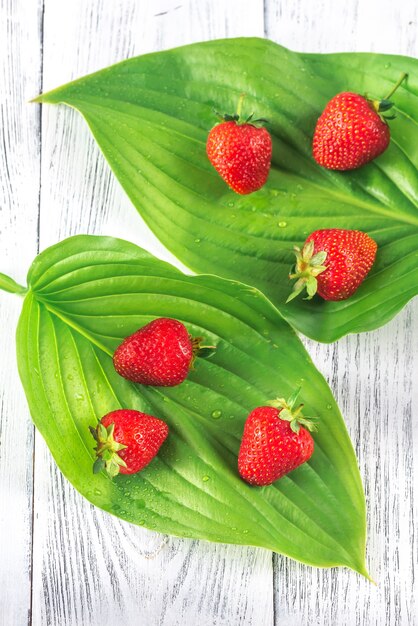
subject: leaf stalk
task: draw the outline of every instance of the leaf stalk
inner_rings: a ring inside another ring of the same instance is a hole
[[[0,290],[1,290],[23,296],[27,293],[28,289],[19,284],[7,275],[0,273]]]

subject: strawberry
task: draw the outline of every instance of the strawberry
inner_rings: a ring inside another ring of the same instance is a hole
[[[279,399],[271,402],[269,406],[262,406],[255,409],[250,413],[246,421],[238,459],[238,467],[241,477],[250,484],[261,486],[268,485],[290,472],[310,459],[314,450],[314,442],[309,430],[316,430],[315,418],[303,417],[301,413],[303,405],[295,408],[296,401],[300,391],[299,388],[289,400]]]
[[[183,324],[176,320],[169,318],[158,318],[138,330],[124,340],[116,350],[113,356],[114,367],[120,375],[134,382],[146,385],[163,386],[175,386],[184,381],[188,374],[195,355],[206,356],[205,351],[213,348],[203,348],[200,344],[203,338],[192,338]]]
[[[272,152],[272,141],[269,132],[259,125],[267,120],[260,119],[253,120],[253,114],[241,122],[240,115],[243,96],[241,96],[237,114],[221,116],[223,121],[212,128],[208,136],[206,147],[208,157],[213,166],[228,185],[236,192],[240,194],[248,194],[258,190],[266,183],[269,174]]]
[[[365,233],[360,231],[340,229],[322,229],[311,233],[307,239],[302,250],[295,246],[296,258],[295,271],[289,275],[289,279],[297,279],[292,292],[287,301],[288,302],[297,296],[306,288],[308,301],[317,292],[323,299],[335,301],[347,299],[356,291],[369,272],[374,262],[377,249],[377,243]]]
[[[382,100],[373,100],[356,93],[344,92],[335,96],[329,101],[317,122],[313,139],[313,156],[317,163],[326,168],[334,170],[349,170],[358,168],[374,159],[386,150],[390,141],[390,132],[387,120],[395,117],[383,115],[394,105],[389,99],[407,76],[403,74],[398,82],[388,95]]]
[[[110,476],[114,478],[118,473],[125,474],[132,474],[141,471],[157,454],[162,444],[168,436],[169,429],[165,422],[157,418],[135,410],[122,409],[111,412],[102,417],[96,428],[90,427],[90,431],[97,444],[95,449],[97,457],[92,470],[97,473],[105,469]]]

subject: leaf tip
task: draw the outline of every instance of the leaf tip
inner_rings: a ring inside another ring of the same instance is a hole
[[[375,586],[377,587],[378,583],[372,578],[367,569],[365,564],[363,564],[359,567],[354,568],[354,572],[355,571],[362,576],[369,582]]]
[[[41,103],[43,102],[43,94],[40,94],[29,100],[29,104],[36,103],[40,104]]]

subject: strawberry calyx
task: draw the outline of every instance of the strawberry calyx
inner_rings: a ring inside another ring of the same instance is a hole
[[[374,110],[379,114],[380,118],[384,121],[395,119],[396,115],[383,115],[388,111],[395,105],[390,99],[392,96],[408,76],[404,71],[394,86],[388,94],[381,100],[368,98],[366,97],[367,100]]]
[[[202,337],[191,337],[193,355],[192,366],[197,356],[198,358],[208,358],[214,354],[216,350],[216,346],[202,345],[204,338]]]
[[[302,387],[298,387],[292,395],[287,400],[283,398],[278,398],[269,402],[268,405],[280,410],[279,418],[283,420],[288,421],[293,432],[298,433],[302,425],[304,427],[311,432],[317,431],[317,424],[318,418],[303,416],[302,411],[305,404],[300,404],[296,407],[296,403]]]
[[[244,125],[249,124],[257,128],[261,127],[265,124],[269,123],[267,119],[261,118],[254,119],[254,111],[248,117],[242,117],[242,107],[245,94],[241,94],[239,99],[236,113],[232,114],[221,114],[215,110],[215,113],[219,119],[223,122],[234,122],[238,125]]]
[[[289,279],[293,280],[296,279],[293,290],[285,302],[287,303],[296,298],[306,287],[307,295],[306,299],[310,301],[317,291],[317,276],[326,270],[327,266],[324,265],[327,255],[327,251],[320,251],[314,254],[314,242],[310,241],[305,243],[302,249],[296,246],[294,248],[296,259],[293,272],[289,274]]]
[[[97,457],[93,465],[93,473],[98,473],[105,470],[112,479],[120,472],[120,466],[127,467],[125,462],[118,453],[121,450],[127,448],[127,446],[118,442],[114,438],[114,430],[115,424],[113,423],[106,427],[99,421],[97,428],[89,427],[90,432],[98,445],[94,448]]]

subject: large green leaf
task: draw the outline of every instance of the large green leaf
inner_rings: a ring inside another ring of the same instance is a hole
[[[81,111],[117,177],[152,230],[177,257],[195,271],[215,273],[257,286],[268,296],[293,326],[314,339],[330,342],[347,333],[373,329],[388,321],[418,290],[418,171],[418,61],[411,58],[370,54],[309,55],[293,53],[269,41],[258,39],[234,39],[208,42],[134,58],[60,88],[38,98],[40,102],[67,104]],[[396,93],[397,119],[391,123],[392,141],[386,153],[371,164],[353,173],[332,173],[316,165],[311,156],[311,141],[315,122],[328,99],[340,90],[352,90],[378,97],[386,94],[403,71],[409,72],[408,82]],[[292,246],[303,242],[311,231],[324,227],[352,228],[367,231],[379,244],[377,260],[369,277],[354,296],[345,302],[302,301],[284,304],[291,288],[287,276],[293,259]],[[229,190],[210,165],[204,152],[207,133],[215,121],[213,110],[233,112],[241,92],[246,94],[246,109],[269,119],[274,143],[273,168],[267,185],[261,191],[243,198]]]
[[[353,449],[335,401],[321,374],[317,371],[293,330],[261,293],[239,283],[210,276],[189,277],[132,244],[111,238],[80,236],[66,240],[42,253],[34,262],[28,276],[29,287],[18,328],[17,341],[19,369],[34,421],[63,473],[84,496],[98,506],[130,522],[171,534],[217,541],[262,546],[317,566],[346,565],[366,575],[364,563],[365,519],[364,496]],[[315,435],[315,452],[310,462],[267,488],[249,487],[237,474],[237,455],[244,422],[250,409],[278,395],[287,395],[300,384],[307,414],[320,416],[320,430]],[[202,335],[218,347],[210,360],[199,359],[186,382],[174,388],[153,388],[131,384],[114,372],[111,355],[121,339],[157,316],[170,316],[182,320],[193,335]],[[92,473],[93,440],[88,430],[102,415],[121,406],[147,411],[168,421],[170,433],[157,458],[140,474],[112,479]],[[20,291],[9,281],[2,279],[9,290]]]

